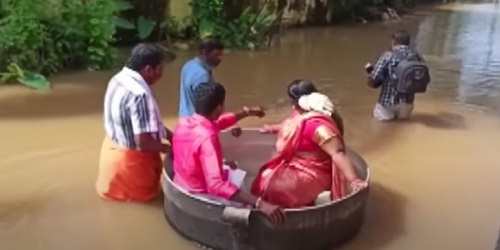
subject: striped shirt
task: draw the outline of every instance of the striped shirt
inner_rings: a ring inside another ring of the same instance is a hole
[[[130,69],[125,67],[110,80],[106,91],[104,105],[104,121],[106,134],[116,145],[129,149],[137,149],[137,145],[134,136],[145,133],[152,133],[155,138],[159,140],[166,138],[166,133],[165,128],[161,120],[161,117],[156,100],[150,88],[140,74]]]

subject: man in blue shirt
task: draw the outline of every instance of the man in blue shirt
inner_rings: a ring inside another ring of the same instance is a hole
[[[221,63],[224,49],[223,44],[215,40],[208,40],[201,43],[199,47],[199,55],[186,63],[182,68],[181,73],[179,113],[179,117],[184,117],[191,116],[194,112],[193,98],[194,98],[193,92],[196,87],[203,83],[215,82],[211,71]]]

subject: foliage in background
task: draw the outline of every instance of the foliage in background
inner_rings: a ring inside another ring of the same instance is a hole
[[[410,7],[414,7],[416,0],[328,0],[328,8],[332,11],[333,19],[338,20],[347,19],[356,16],[366,17],[370,15],[367,11],[367,8],[374,7],[383,8],[390,7],[398,9],[403,8]]]
[[[251,49],[265,45],[268,40],[271,36],[271,32],[279,16],[274,9],[268,4],[264,4],[262,8],[258,9],[248,7],[239,15],[231,19],[225,9],[224,0],[192,0],[191,5],[192,7],[193,23],[197,38],[201,39],[212,37],[220,39],[227,47],[242,48],[249,48]]]
[[[161,25],[161,27],[164,31],[168,40],[186,40],[191,39],[197,36],[197,31],[194,25],[193,16],[187,16],[181,19],[173,17],[168,17]]]
[[[41,73],[47,75],[55,72],[65,67],[83,67],[94,70],[106,68],[113,64],[115,57],[115,51],[112,45],[116,28],[113,17],[119,10],[115,2],[107,0],[90,0],[86,1],[76,0],[1,0],[0,31],[0,72],[7,72],[9,66],[16,65],[24,71]]]
[[[7,71],[3,73],[0,73],[0,82],[4,82],[8,83],[13,82],[17,82],[21,83],[26,86],[36,89],[41,90],[45,90],[50,89],[50,83],[43,75],[21,69],[17,64],[12,63],[7,67]]]
[[[114,64],[116,57],[116,41],[117,29],[123,34],[127,30],[133,30],[139,41],[150,39],[155,30],[161,30],[161,23],[141,15],[127,19],[122,16],[128,11],[136,11],[135,7],[131,2],[141,5],[141,1],[127,0],[0,0],[0,53],[0,71],[3,77],[0,82],[14,81],[23,82],[24,76],[29,75],[33,72],[49,75],[65,68],[86,68],[92,70],[98,70],[108,68]],[[164,12],[155,15],[164,16]],[[149,3],[143,6],[149,7]]]
[[[228,48],[256,48],[266,46],[271,39],[273,30],[281,21],[281,17],[287,2],[291,0],[191,0],[192,15],[181,20],[166,16],[166,0],[0,0],[0,65],[0,82],[17,81],[35,87],[49,85],[39,84],[45,79],[34,73],[48,75],[64,68],[85,68],[93,70],[108,68],[115,62],[116,57],[115,46],[117,42],[131,44],[139,41],[186,40],[192,39],[196,40],[212,37],[220,39]],[[395,8],[414,5],[416,0],[327,0],[328,8],[335,19],[359,17],[371,7],[383,9],[389,6]],[[310,2],[305,0],[294,0],[294,6],[299,6],[298,2]],[[32,80],[37,83],[27,83]]]
[[[150,0],[146,1],[140,0],[116,0],[122,7],[120,12],[116,20],[119,22],[116,22],[118,29],[116,36],[117,43],[121,45],[127,45],[136,43],[142,41],[160,41],[166,39],[166,33],[164,29],[164,23],[167,18],[167,9],[169,0]]]
[[[127,30],[132,30],[136,32],[136,36],[141,40],[145,40],[149,38],[153,32],[156,26],[159,25],[156,21],[147,18],[141,15],[136,18],[133,18],[133,20],[130,20],[125,17],[121,16],[114,16],[113,19],[114,23],[118,29]],[[122,12],[130,10],[135,7],[129,2],[122,0],[116,1],[119,11]]]

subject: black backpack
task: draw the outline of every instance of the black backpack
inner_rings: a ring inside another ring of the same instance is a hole
[[[399,93],[406,94],[421,93],[426,92],[427,87],[431,80],[429,68],[417,54],[412,52],[406,57],[399,62],[393,69],[391,76],[392,83],[395,84],[396,88]]]

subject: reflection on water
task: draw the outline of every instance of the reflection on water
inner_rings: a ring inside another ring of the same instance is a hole
[[[215,75],[228,89],[227,108],[232,109],[245,104],[263,104],[269,108],[269,116],[263,120],[248,120],[243,125],[257,126],[283,118],[290,112],[284,89],[288,81],[297,78],[309,78],[317,82],[323,91],[336,99],[346,124],[346,139],[351,146],[363,155],[372,168],[374,182],[367,214],[367,220],[359,235],[339,249],[361,250],[370,249],[399,250],[441,249],[480,250],[494,249],[498,235],[500,212],[500,199],[494,193],[500,189],[498,152],[500,133],[500,45],[499,5],[473,3],[447,4],[435,9],[423,9],[399,23],[384,23],[292,30],[283,35],[273,48],[265,51],[228,53]],[[1,249],[15,250],[20,249],[102,249],[111,250],[166,249],[192,250],[196,248],[173,231],[164,220],[159,202],[146,205],[109,203],[98,199],[93,188],[97,170],[98,151],[103,135],[101,116],[104,91],[111,72],[76,72],[55,76],[54,92],[41,94],[19,87],[0,87],[0,187],[0,235]],[[408,122],[378,123],[369,117],[378,92],[366,87],[362,66],[388,48],[390,33],[404,27],[416,35],[417,46],[429,62],[434,79],[428,93],[417,96],[415,116]],[[179,71],[182,63],[194,53],[181,53],[177,59],[166,67],[163,81],[155,88],[161,109],[168,125],[173,127],[176,118]]]
[[[500,113],[500,7],[498,3],[468,4],[452,4],[441,7],[441,11],[425,19],[420,26],[418,34],[419,49],[427,56],[435,72],[434,82],[437,88],[445,89],[456,88],[456,101],[460,103],[471,104],[491,108],[499,115]],[[442,41],[436,44],[435,40]]]

